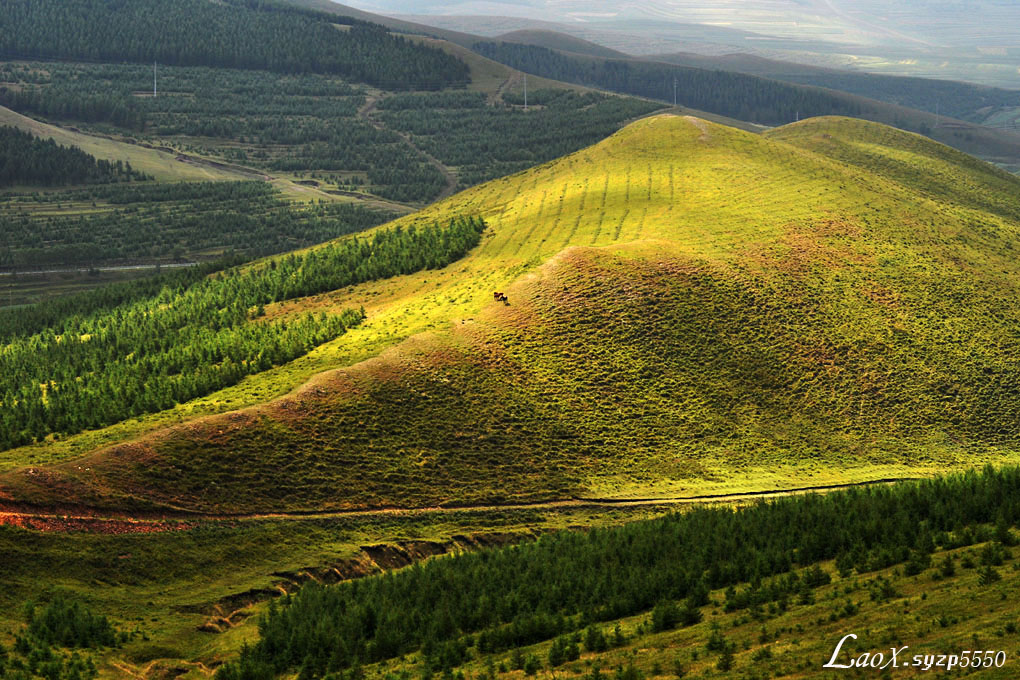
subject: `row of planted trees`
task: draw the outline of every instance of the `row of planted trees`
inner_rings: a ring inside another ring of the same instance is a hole
[[[364,318],[363,310],[347,310],[337,314],[300,314],[276,321],[263,318],[266,304],[312,295],[363,282],[449,265],[477,244],[485,225],[481,218],[460,218],[441,224],[383,230],[366,237],[353,237],[307,252],[222,272],[177,288],[166,287],[150,296],[84,315],[71,313],[38,332],[10,337],[0,349],[0,447],[7,448],[31,442],[50,433],[70,434],[162,409],[233,384],[245,376],[291,360],[345,332]]]

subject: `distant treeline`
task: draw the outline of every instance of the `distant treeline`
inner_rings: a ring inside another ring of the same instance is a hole
[[[300,314],[276,321],[263,319],[268,304],[330,291],[357,283],[446,266],[479,243],[485,224],[480,218],[463,218],[440,224],[380,231],[370,237],[355,237],[307,252],[239,269],[231,269],[193,283],[184,275],[146,299],[126,294],[131,303],[87,315],[77,314],[61,318],[57,324],[33,334],[13,336],[0,349],[0,450],[27,443],[51,433],[71,434],[169,407],[239,382],[242,377],[285,363],[334,338],[364,319],[363,311],[347,310],[339,314]]]
[[[774,125],[792,122],[798,117],[829,115],[861,116],[863,106],[851,97],[739,73],[698,69],[660,63],[568,56],[543,47],[501,42],[479,42],[472,47],[482,55],[521,70],[548,78],[602,88],[614,91],[671,102],[676,81],[677,101],[681,105],[757,123]]]
[[[114,182],[147,179],[144,175],[133,170],[128,162],[99,160],[78,148],[61,146],[52,140],[44,140],[10,126],[0,126],[0,187],[19,185],[57,186],[61,185]]]
[[[97,61],[159,63],[192,66],[198,65],[291,72],[329,73],[388,89],[439,89],[469,82],[469,69],[464,62],[436,48],[420,45],[391,34],[383,27],[349,18],[309,11],[267,0],[226,0],[216,3],[200,0],[5,0],[0,18],[0,56]]]
[[[430,561],[401,571],[325,587],[314,583],[271,607],[259,622],[260,640],[216,673],[217,680],[268,680],[300,669],[300,678],[336,678],[343,669],[421,651],[432,671],[459,665],[472,645],[482,654],[533,644],[562,634],[656,608],[652,624],[658,629],[701,620],[697,609],[709,602],[709,590],[750,582],[750,589],[727,594],[727,609],[755,606],[810,590],[831,581],[817,563],[834,557],[848,576],[906,562],[909,574],[927,570],[935,546],[955,547],[983,540],[1015,541],[1010,528],[1020,517],[1020,468],[1014,467],[889,486],[874,486],[826,494],[789,497],[742,508],[706,507],[618,527],[545,535],[533,543]]]

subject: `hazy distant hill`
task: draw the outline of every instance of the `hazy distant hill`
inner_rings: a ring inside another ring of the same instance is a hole
[[[604,47],[590,41],[580,39],[566,34],[553,31],[535,30],[516,30],[497,36],[498,40],[539,46],[551,49],[592,56],[613,58],[628,57],[624,53]]]

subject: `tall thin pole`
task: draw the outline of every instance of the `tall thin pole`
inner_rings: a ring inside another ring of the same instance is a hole
[[[937,100],[936,105],[936,111],[935,128],[939,128],[940,118],[940,109],[939,104],[940,104]]]
[[[527,75],[528,74],[524,73],[524,109],[526,112],[528,107],[527,102]]]
[[[153,73],[153,97],[156,98],[157,94],[157,78],[156,71],[157,65],[154,60]]]
[[[675,108],[677,105],[677,79],[678,78],[674,77],[673,88],[673,104]]]

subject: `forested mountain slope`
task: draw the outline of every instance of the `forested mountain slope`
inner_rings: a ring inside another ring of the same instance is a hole
[[[366,303],[369,319],[340,340],[348,350],[396,328],[431,329],[365,363],[319,376],[296,394],[260,407],[198,421],[59,465],[11,471],[0,478],[0,493],[12,500],[241,512],[536,500],[574,494],[673,493],[734,483],[777,485],[783,477],[881,476],[1002,458],[1015,452],[1020,315],[1017,309],[1020,180],[915,135],[843,118],[808,121],[760,136],[686,117],[658,116],[634,123],[602,143],[531,170],[475,187],[401,220],[397,225],[440,223],[456,215],[478,215],[488,224],[481,243],[467,258],[439,272],[414,273],[386,292],[374,283],[346,289],[332,303],[346,307]],[[493,303],[493,291],[506,292],[510,304]]]
[[[6,3],[0,21],[0,54],[12,58],[50,58],[71,60],[154,63],[270,70],[286,73],[327,73],[390,89],[435,89],[468,82],[468,68],[463,62],[435,48],[415,44],[366,22],[297,8],[282,3],[235,0],[214,3],[203,0],[148,0],[126,3],[111,3],[100,0],[14,0]]]

